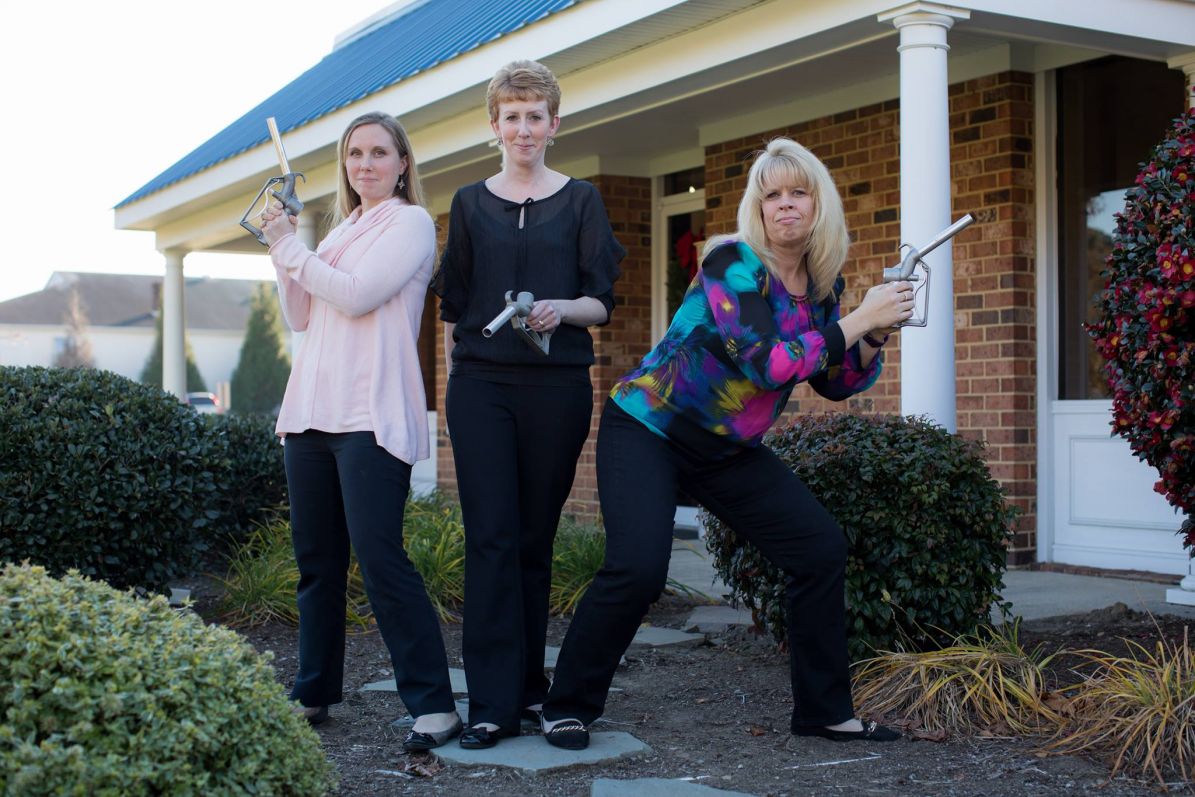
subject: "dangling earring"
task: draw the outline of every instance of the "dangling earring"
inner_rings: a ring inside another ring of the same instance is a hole
[[[400,192],[404,190],[406,186],[404,176],[400,175],[397,185],[397,188]]]
[[[546,141],[547,146],[551,147],[555,145],[555,140],[553,137],[549,136]]]

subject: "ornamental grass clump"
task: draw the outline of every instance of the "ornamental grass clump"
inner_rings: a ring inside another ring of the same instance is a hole
[[[231,630],[206,625],[193,613],[171,609],[163,597],[143,600],[72,572],[57,580],[42,567],[10,564],[0,571],[0,728],[0,780],[5,794],[37,797],[66,794],[93,797],[170,797],[174,795],[322,795],[335,786],[331,768],[313,731],[295,714],[269,663]]]
[[[465,549],[464,534],[459,505],[434,492],[427,495],[411,498],[405,507],[404,540],[408,556],[423,579],[426,591],[441,621],[452,622],[459,620],[459,609],[464,600],[464,561]]]
[[[924,652],[886,652],[857,664],[853,675],[855,701],[865,715],[892,717],[916,735],[942,739],[948,734],[1000,736],[1034,734],[1053,731],[1062,719],[1056,708],[1061,698],[1048,691],[1048,671],[1053,655],[1043,655],[1040,647],[1027,651],[1019,640],[1019,623],[994,628],[987,626],[974,633],[957,636],[948,647]]]
[[[567,615],[572,613],[592,582],[594,577],[603,564],[605,551],[605,537],[598,528],[583,525],[564,517],[559,528],[553,550],[551,586],[549,596],[549,611],[554,614]]]
[[[990,607],[998,601],[1015,510],[1005,502],[1003,490],[987,470],[980,443],[966,440],[922,419],[825,414],[799,417],[789,428],[769,434],[763,441],[789,466],[842,527],[849,545],[845,579],[849,652],[854,661],[870,657],[877,650],[927,649],[942,645],[958,634],[969,633],[988,621]],[[785,638],[785,577],[758,550],[707,512],[703,512],[707,544],[720,577],[732,589],[732,598],[751,608],[757,625],[770,631],[779,642]]]
[[[1159,641],[1152,652],[1133,640],[1124,640],[1129,648],[1129,656],[1115,656],[1095,649],[1074,652],[1095,668],[1081,683],[1072,688],[1070,719],[1046,748],[1052,753],[1087,753],[1111,762],[1111,773],[1150,778],[1163,790],[1177,781],[1184,786],[1195,781],[1195,654],[1185,630],[1182,643]]]
[[[240,628],[274,621],[297,623],[296,591],[299,577],[294,559],[289,522],[281,513],[269,522],[258,526],[232,554],[223,580],[224,594],[217,609],[223,621]],[[441,622],[459,622],[464,599],[465,539],[459,504],[438,493],[411,497],[405,507],[403,536],[406,552],[424,581],[424,586]],[[555,614],[571,614],[603,563],[606,542],[600,528],[583,524],[566,517],[561,522],[554,545],[549,611]],[[363,629],[372,626],[373,618],[357,560],[354,555],[350,559],[346,612],[348,626]],[[670,579],[669,584],[675,591],[691,591]]]
[[[1195,556],[1195,376],[1195,112],[1194,108],[1178,119],[1136,178],[1135,186],[1127,192],[1125,210],[1118,214],[1112,249],[1106,263],[1104,288],[1096,299],[1100,318],[1086,327],[1104,361],[1104,372],[1113,397],[1113,431],[1126,439],[1135,455],[1157,470],[1160,477],[1154,488],[1187,517],[1180,528],[1185,547]]]
[[[227,573],[222,579],[223,593],[217,608],[221,621],[233,627],[247,628],[273,621],[294,624],[298,622],[297,591],[299,575],[295,561],[289,522],[279,515],[267,523],[258,525],[229,559]],[[365,593],[362,575],[356,557],[351,554],[346,587],[346,625],[361,630],[371,627],[372,611]]]

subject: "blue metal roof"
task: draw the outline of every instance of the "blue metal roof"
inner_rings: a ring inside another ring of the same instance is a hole
[[[573,5],[580,0],[427,0],[404,9],[402,13],[336,48],[320,62],[119,203],[118,209],[269,140],[264,118],[275,116],[280,132],[291,130]]]

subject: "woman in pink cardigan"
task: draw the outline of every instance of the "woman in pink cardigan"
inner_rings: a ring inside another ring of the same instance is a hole
[[[298,601],[300,619],[299,668],[292,695],[311,724],[326,720],[329,705],[342,701],[346,585],[350,546],[356,551],[370,603],[391,656],[399,695],[417,722],[402,746],[409,752],[437,747],[458,734],[462,724],[455,710],[439,623],[420,577],[403,549],[403,517],[413,463],[429,455],[425,397],[416,344],[424,302],[435,259],[435,224],[422,205],[420,183],[406,133],[396,119],[383,113],[368,113],[352,121],[337,144],[339,178],[334,227],[313,253],[295,235],[297,221],[274,203],[263,215],[263,229],[276,270],[284,317],[293,330],[306,332],[294,362],[276,426],[284,440],[294,548],[300,574]]]

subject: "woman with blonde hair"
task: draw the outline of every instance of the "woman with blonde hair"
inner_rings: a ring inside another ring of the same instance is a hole
[[[881,372],[880,350],[891,327],[912,316],[913,292],[909,282],[873,286],[853,313],[840,316],[841,275],[849,244],[841,201],[827,169],[811,152],[789,139],[775,139],[755,158],[738,211],[738,232],[709,240],[700,267],[662,341],[633,370],[617,381],[604,408],[598,439],[598,483],[606,533],[606,559],[570,624],[543,713],[544,738],[555,746],[579,750],[589,744],[588,725],[602,715],[614,670],[650,605],[658,598],[666,581],[677,490],[683,491],[756,546],[787,574],[787,614],[793,696],[792,733],[838,740],[890,741],[897,732],[856,718],[851,702],[844,609],[845,537],[833,518],[783,462],[759,442],[784,408],[794,386],[803,381],[824,397],[839,401],[869,388]]]
[[[409,752],[437,747],[459,733],[462,723],[456,712],[438,618],[403,544],[403,519],[413,463],[429,456],[426,404],[416,344],[424,302],[435,259],[435,224],[424,208],[416,166],[407,135],[398,120],[384,113],[368,113],[350,122],[337,146],[338,192],[333,228],[313,252],[296,237],[297,221],[274,202],[263,214],[263,230],[276,271],[284,315],[292,330],[306,332],[292,368],[276,427],[282,437],[291,507],[292,536],[298,568],[299,666],[292,694],[309,723],[325,721],[329,705],[342,701],[346,590],[350,547],[356,552],[370,604],[391,657],[399,696],[416,721],[402,747]]]
[[[624,252],[614,236],[597,188],[548,168],[544,159],[559,128],[560,87],[548,67],[532,61],[517,61],[500,68],[486,90],[490,123],[502,153],[501,171],[485,180],[461,188],[453,198],[446,247],[432,287],[440,297],[449,375],[445,403],[466,537],[463,657],[469,691],[470,727],[461,734],[461,747],[483,749],[519,732],[521,718],[536,719],[548,686],[543,667],[553,542],[561,511],[572,485],[577,459],[590,430],[593,400],[589,369],[595,358],[588,326],[607,323],[614,308],[613,287]],[[504,310],[506,293],[533,293],[526,334],[506,323],[489,337],[482,330]],[[533,337],[547,338],[542,349]]]

